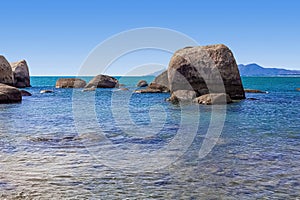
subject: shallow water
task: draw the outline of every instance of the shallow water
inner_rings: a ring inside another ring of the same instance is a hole
[[[164,101],[168,94],[132,94],[136,82],[141,78],[129,77],[120,79],[130,90],[129,92],[106,89],[97,89],[96,93],[83,93],[79,90],[53,88],[57,77],[32,77],[33,88],[28,89],[34,96],[24,98],[22,104],[0,105],[0,199],[6,199],[118,199],[246,199],[300,199],[300,105],[300,93],[294,89],[300,87],[300,77],[290,78],[243,78],[244,87],[269,91],[269,94],[247,94],[247,97],[257,98],[259,100],[246,100],[223,107],[198,106],[192,105],[176,106]],[[224,125],[220,137],[208,137],[207,131],[216,127],[209,127],[210,119],[220,121],[224,108],[226,112]],[[212,150],[203,158],[199,158],[199,152],[206,139],[215,141]],[[39,94],[40,89],[52,89],[55,93]],[[142,77],[150,81],[154,77]]]

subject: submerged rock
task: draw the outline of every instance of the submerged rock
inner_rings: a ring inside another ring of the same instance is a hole
[[[24,90],[20,90],[22,96],[31,96],[33,95],[29,92]]]
[[[206,94],[201,96],[194,99],[193,102],[196,103],[207,105],[224,104],[232,103],[232,100],[228,94],[224,93],[209,93],[211,94]]]
[[[184,48],[175,52],[169,64],[168,71],[169,88],[170,88],[172,94],[178,90],[187,90],[194,91],[197,97],[203,95],[210,93],[227,93],[233,100],[245,99],[245,94],[236,62],[234,57],[229,48],[221,44],[219,45],[201,46]]]
[[[251,97],[246,99],[246,100],[255,101],[260,99]]]
[[[300,88],[296,88],[297,91],[300,91]]]
[[[56,88],[84,88],[86,85],[86,81],[83,80],[78,78],[61,78],[57,80],[56,84]]]
[[[0,83],[7,84],[5,85],[10,85],[12,86],[14,82],[13,81],[13,74],[12,69],[9,63],[4,56],[0,55]]]
[[[46,93],[53,93],[53,91],[51,90],[41,90],[40,92],[41,94]]]
[[[97,87],[93,86],[90,88],[85,88],[81,91],[83,92],[94,91],[97,89],[95,88]]]
[[[14,62],[10,63],[12,68],[14,79],[14,86],[20,88],[30,87],[30,78],[28,66],[26,61],[24,60],[20,60],[22,61]]]
[[[253,89],[245,89],[245,92],[248,93],[267,93],[267,92],[259,90]]]
[[[13,103],[18,103],[22,101],[22,96],[20,90],[17,89],[17,88],[3,84],[0,83],[0,104]]]
[[[90,88],[94,86],[94,87],[101,88],[112,88],[119,87],[119,83],[117,79],[113,77],[106,75],[104,75],[100,74],[93,78],[86,86],[86,88]]]
[[[147,88],[146,89],[136,90],[135,93],[161,93],[161,90],[157,89]]]
[[[143,80],[141,80],[137,83],[137,87],[147,87],[148,85],[147,81]]]
[[[129,91],[129,89],[127,88],[119,88],[118,91]]]

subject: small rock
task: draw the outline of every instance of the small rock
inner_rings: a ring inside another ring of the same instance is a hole
[[[167,71],[164,71],[164,72],[157,76],[153,82],[145,89],[141,90],[137,90],[136,93],[166,93],[170,92],[169,88],[168,87],[168,75]]]
[[[40,92],[41,94],[46,93],[53,93],[53,91],[51,90],[41,90]]]
[[[135,93],[161,93],[161,90],[157,89],[145,88],[147,89],[136,90]]]
[[[176,90],[178,91],[174,91],[171,96],[168,100],[169,101],[173,103],[184,102],[192,102],[192,101],[196,96],[196,92],[191,90]]]
[[[57,80],[56,84],[56,88],[84,88],[86,84],[86,81],[83,80],[78,78],[61,78]]]
[[[143,80],[141,80],[137,83],[137,87],[147,87],[148,85],[147,81]]]
[[[100,74],[95,77],[84,87],[89,88],[93,87],[102,88],[112,88],[119,87],[119,83],[117,79],[113,77],[106,75],[104,75]]]
[[[177,90],[172,93],[171,97],[167,98],[166,101],[168,101],[174,104],[178,104],[180,102],[191,103],[196,96],[196,95],[195,91],[187,90]]]
[[[224,93],[209,93],[211,94],[206,94],[201,96],[194,99],[193,102],[196,103],[207,105],[218,104],[225,104],[232,103],[232,101],[229,95]]]
[[[119,88],[118,91],[129,91],[129,89],[127,88]]]
[[[178,104],[179,103],[179,99],[174,95],[170,95],[172,96],[168,98],[165,100],[174,104]]]
[[[134,92],[139,93],[166,93],[170,91],[168,88],[162,85],[155,83],[152,82],[146,89],[137,90]]]
[[[22,96],[32,96],[32,94],[27,91],[24,90],[20,90]]]
[[[178,90],[176,91],[175,91],[171,94],[173,94],[181,101],[189,101],[193,100],[196,96],[196,92],[195,91],[187,90]]]
[[[151,89],[159,89],[162,93],[166,93],[170,92],[169,88],[163,85],[153,82],[149,85],[150,90]]]
[[[244,91],[247,93],[267,93],[267,92],[259,90],[253,89],[245,89]]]
[[[300,88],[296,88],[297,91],[300,91]]]

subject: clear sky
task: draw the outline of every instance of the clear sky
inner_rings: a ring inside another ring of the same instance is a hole
[[[1,2],[1,9],[0,54],[4,55],[9,61],[24,59],[28,61],[30,69],[32,75],[76,75],[81,65],[91,51],[102,41],[120,32],[135,28],[148,27],[159,27],[171,29],[181,32],[193,38],[202,45],[221,43],[225,44],[231,48],[239,64],[257,63],[265,67],[279,67],[300,70],[300,1],[251,0],[247,1],[222,0],[218,1],[190,1],[186,0],[178,1],[173,0],[169,1],[141,0],[133,1],[129,0],[123,1],[109,0],[105,1],[95,0],[82,1],[54,0],[49,1],[33,0],[19,1],[9,0]],[[165,56],[154,60],[167,65],[169,57]],[[124,59],[124,66],[133,64],[127,60],[134,60],[134,56],[130,59]],[[120,74],[117,68],[112,70],[111,74]],[[160,57],[156,55],[152,57]]]

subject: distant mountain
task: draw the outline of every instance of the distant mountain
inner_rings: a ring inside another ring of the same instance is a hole
[[[278,68],[265,68],[257,64],[253,63],[251,64],[244,65],[242,64],[238,65],[239,71],[241,76],[283,76],[300,75],[300,70],[290,70]],[[155,77],[159,75],[167,69],[164,69],[157,71],[147,75],[149,76],[155,76]]]
[[[298,70],[291,70],[276,68],[265,68],[254,63],[252,64],[244,65],[242,64],[238,65],[238,66],[240,73],[241,76],[278,76],[295,75],[300,75],[300,71]]]
[[[155,76],[155,77],[159,75],[163,72],[167,70],[166,69],[162,69],[160,70],[155,72],[148,75],[149,76]]]

